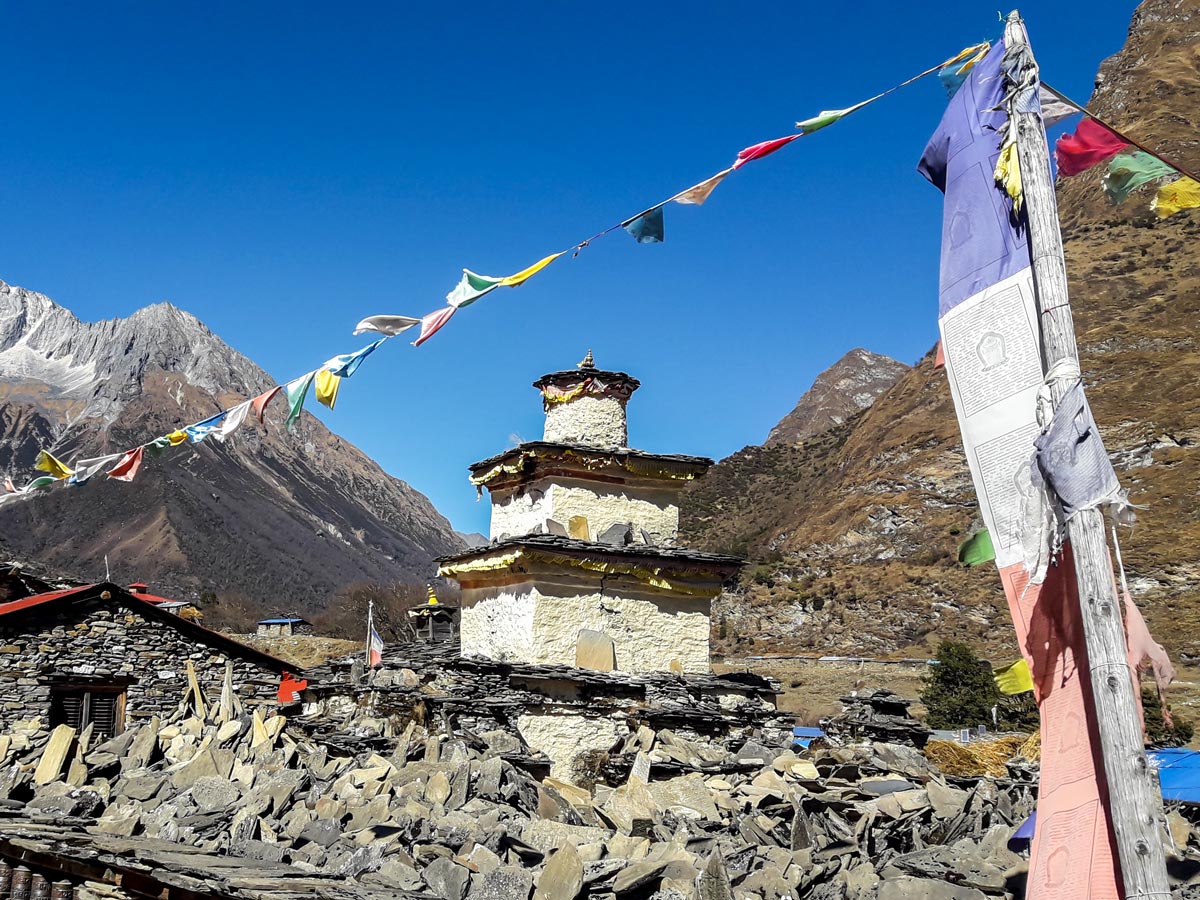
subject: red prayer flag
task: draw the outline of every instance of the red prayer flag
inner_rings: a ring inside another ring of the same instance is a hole
[[[280,685],[277,694],[277,700],[281,703],[292,703],[300,700],[300,692],[308,688],[308,680],[297,677],[286,671],[282,675]]]
[[[4,483],[5,491],[8,493],[18,493],[18,492],[10,477],[6,477]]]
[[[939,341],[935,358],[934,365],[935,368],[945,368],[945,356],[943,343]]]
[[[794,140],[800,138],[804,134],[795,134],[784,137],[762,142],[746,148],[739,152],[732,168],[735,169],[739,168],[747,162],[767,156]]]
[[[419,346],[444,326],[457,311],[457,307],[448,306],[426,315],[421,320],[421,331],[417,340],[413,342],[413,346]]]
[[[139,447],[133,450],[127,451],[114,468],[107,473],[109,478],[126,482],[131,482],[139,470],[143,456],[143,448]]]
[[[1074,134],[1060,136],[1056,142],[1055,155],[1059,174],[1066,176],[1073,176],[1109,159],[1131,145],[1104,126],[1090,118],[1085,117],[1078,125]]]
[[[263,422],[266,407],[275,396],[283,389],[282,386],[277,386],[255,398],[251,402],[251,407],[261,425]]]

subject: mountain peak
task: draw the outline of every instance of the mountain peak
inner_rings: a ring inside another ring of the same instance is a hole
[[[197,317],[165,301],[142,308],[127,317],[85,323],[44,295],[0,282],[0,382],[12,382],[34,388],[23,395],[76,403],[79,415],[112,422],[151,371],[179,372],[189,383],[210,393],[235,391],[249,397],[262,392],[274,383],[267,373],[222,341]]]
[[[772,429],[767,439],[766,444],[796,443],[815,436],[841,424],[869,407],[910,368],[889,357],[859,347],[851,350],[818,376],[811,387],[802,396],[793,410]]]
[[[423,495],[392,476],[312,416],[304,413],[294,432],[283,427],[288,412],[280,402],[266,412],[265,426],[247,424],[225,443],[184,444],[143,470],[132,485],[93,478],[84,500],[76,489],[56,490],[2,507],[0,529],[14,552],[54,565],[68,565],[84,577],[101,578],[106,559],[180,597],[211,591],[233,598],[236,610],[247,602],[274,603],[281,595],[308,611],[321,610],[338,590],[354,582],[423,582],[434,570],[432,558],[462,548],[463,542]],[[50,449],[66,462],[116,452],[211,414],[237,396],[252,397],[276,384],[262,369],[230,347],[192,314],[161,301],[121,318],[84,323],[45,296],[2,283],[0,290],[0,470],[15,476],[28,476],[39,449]]]

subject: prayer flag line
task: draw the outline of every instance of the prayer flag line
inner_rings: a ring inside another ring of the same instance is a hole
[[[769,156],[798,139],[833,124],[848,115],[923,78],[958,64],[955,75],[963,79],[992,46],[985,42],[966,47],[950,58],[872,97],[844,109],[820,112],[817,116],[795,123],[800,132],[750,145],[739,151],[731,165],[698,183],[671,196],[563,250],[545,257],[522,271],[506,277],[482,276],[464,267],[461,281],[446,295],[447,305],[418,318],[394,315],[375,315],[359,321],[354,333],[373,331],[392,336],[420,324],[421,330],[412,346],[420,346],[448,323],[457,310],[472,304],[498,287],[517,287],[568,252],[574,257],[593,242],[618,229],[625,229],[639,244],[662,243],[665,239],[664,207],[671,202],[700,206],[729,174],[750,162]]]

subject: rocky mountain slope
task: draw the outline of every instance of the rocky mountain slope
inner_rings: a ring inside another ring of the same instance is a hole
[[[269,409],[265,427],[249,421],[224,444],[212,440],[172,449],[165,457],[147,462],[134,482],[124,485],[97,478],[82,487],[61,488],[0,507],[0,538],[7,553],[35,558],[90,578],[103,576],[105,555],[117,579],[148,581],[161,593],[183,597],[210,591],[232,602],[235,597],[271,609],[317,610],[351,581],[422,581],[432,573],[431,557],[462,547],[461,539],[421,493],[387,474],[362,453],[306,413],[292,435],[283,428],[284,404],[277,399]],[[119,451],[203,418],[243,398],[257,395],[276,383],[263,370],[224,343],[193,316],[164,302],[142,309],[127,318],[86,324],[45,296],[0,282],[0,470],[28,479],[39,448],[48,448],[65,460]]]
[[[1015,639],[994,567],[965,570],[956,563],[956,545],[980,524],[945,375],[933,366],[932,351],[866,410],[848,422],[798,443],[749,447],[716,466],[683,503],[685,540],[707,549],[749,553],[754,564],[717,614],[717,635],[728,651],[791,649],[832,653],[928,655],[939,638],[967,639],[999,658],[1016,657]],[[1121,207],[1111,208],[1100,190],[1103,166],[1057,185],[1071,293],[1089,399],[1123,482],[1141,509],[1137,527],[1122,534],[1122,548],[1133,592],[1157,636],[1175,653],[1200,653],[1200,455],[1200,393],[1195,376],[1200,362],[1200,209],[1158,222],[1148,208],[1153,188],[1142,188]],[[1195,170],[1200,162],[1200,0],[1148,0],[1137,7],[1125,49],[1103,63],[1090,109]],[[928,319],[933,332],[936,302],[931,296]]]
[[[772,429],[766,441],[767,445],[796,443],[815,436],[844,423],[870,406],[910,368],[891,358],[856,347],[815,378],[812,386],[802,395],[795,408]]]

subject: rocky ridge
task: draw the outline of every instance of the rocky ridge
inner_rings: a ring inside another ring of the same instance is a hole
[[[87,487],[53,491],[0,507],[0,533],[11,556],[36,559],[95,581],[104,575],[105,555],[112,570],[152,583],[164,593],[188,600],[209,591],[231,603],[316,611],[340,588],[355,581],[422,581],[432,574],[431,558],[462,548],[462,540],[422,494],[395,478],[306,412],[293,433],[284,430],[282,403],[274,403],[263,427],[250,422],[223,444],[213,441],[174,448],[167,457],[145,464],[134,483],[118,484],[95,478]],[[203,418],[276,384],[266,372],[223,342],[194,316],[162,302],[123,318],[86,324],[45,296],[0,282],[0,470],[27,478],[39,448],[50,448],[65,460],[119,451]]]
[[[772,429],[765,443],[769,445],[783,443],[793,444],[818,435],[847,421],[872,405],[878,397],[893,386],[910,367],[888,357],[856,347],[818,375],[813,384],[802,396],[794,409]]]
[[[727,652],[795,651],[928,657],[941,638],[968,640],[1000,660],[1018,652],[995,568],[962,569],[956,562],[956,546],[981,524],[944,371],[935,367],[933,350],[868,409],[841,425],[796,444],[749,447],[716,465],[683,502],[682,540],[704,549],[747,553],[754,563],[714,614],[717,640]],[[1121,537],[1131,588],[1153,631],[1175,653],[1196,655],[1200,611],[1200,509],[1194,501],[1200,486],[1200,396],[1193,377],[1200,360],[1200,261],[1192,251],[1200,234],[1200,211],[1191,210],[1159,222],[1148,208],[1153,187],[1142,188],[1121,207],[1111,208],[1100,189],[1103,166],[1057,185],[1076,329],[1090,402],[1122,481],[1140,510],[1138,526]],[[1192,168],[1200,164],[1200,68],[1200,1],[1147,0],[1136,9],[1125,49],[1104,62],[1090,108]]]

